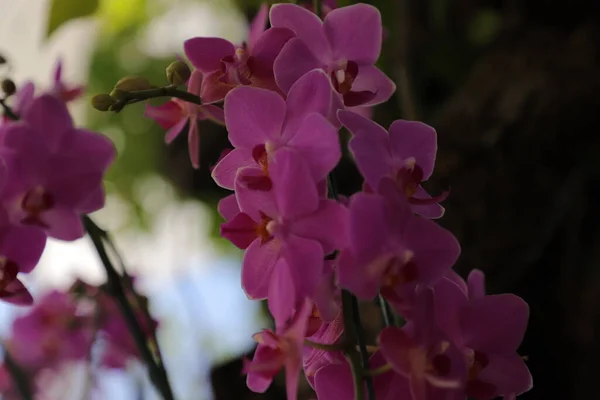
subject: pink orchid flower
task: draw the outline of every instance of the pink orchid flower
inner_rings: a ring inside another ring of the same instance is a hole
[[[155,120],[162,128],[167,130],[165,137],[166,144],[172,143],[188,124],[188,147],[190,159],[194,168],[199,168],[200,164],[199,134],[198,121],[205,120],[211,120],[221,124],[224,122],[223,110],[216,106],[208,104],[204,105],[198,105],[174,98],[164,104],[156,107],[147,104],[144,115]],[[198,71],[193,71],[187,85],[188,92],[199,95],[202,84],[202,74]]]
[[[353,135],[349,143],[349,147],[357,163],[359,169],[369,187],[376,189],[381,179],[385,177],[391,177],[398,187],[406,196],[414,212],[429,218],[440,218],[445,210],[438,203],[447,197],[447,193],[437,197],[433,198],[422,188],[421,183],[431,176],[434,168],[437,149],[437,135],[433,128],[421,122],[400,120],[394,121],[389,128],[389,133],[382,127],[369,119],[352,112],[339,110],[338,117],[343,124]]]
[[[18,123],[3,125],[0,129],[0,152],[7,164],[7,179],[1,194],[2,201],[12,223],[41,228],[50,236],[62,240],[75,240],[85,235],[80,216],[101,209],[104,203],[104,193],[102,185],[104,174],[116,155],[114,146],[106,137],[94,132],[75,128],[64,102],[51,95],[46,94],[36,98],[26,110]]]
[[[295,314],[293,318],[286,327],[280,329],[275,333],[267,329],[253,336],[258,344],[253,360],[244,366],[244,372],[248,374],[247,379],[247,385],[254,392],[262,393],[266,391],[279,371],[285,367],[287,400],[296,400],[302,361],[302,349],[305,336],[307,320],[312,308],[310,301],[304,301]]]
[[[330,78],[332,86],[337,94],[332,112],[339,108],[361,106],[371,106],[387,101],[395,91],[395,84],[380,70],[374,66],[380,54],[382,39],[382,30],[381,15],[375,7],[364,4],[357,4],[332,10],[322,20],[313,13],[303,7],[292,4],[277,4],[271,7],[270,20],[273,27],[288,28],[297,35],[287,42],[274,62],[274,70],[277,83],[286,94],[295,82],[310,70],[317,68],[323,69]]]
[[[339,161],[341,152],[337,130],[325,117],[331,101],[331,92],[328,80],[323,71],[315,70],[308,73],[294,84],[286,100],[274,92],[258,88],[240,87],[230,92],[225,99],[225,121],[228,129],[230,142],[236,148],[227,154],[215,167],[212,174],[218,185],[233,190],[239,170],[245,167],[253,167],[254,173],[241,176],[248,185],[258,190],[270,190],[271,184],[269,177],[271,161],[278,151],[285,149],[292,149],[302,157],[309,167],[312,178],[315,182],[323,180]]]

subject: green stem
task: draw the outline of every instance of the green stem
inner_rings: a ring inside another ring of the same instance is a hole
[[[33,394],[31,390],[31,386],[28,378],[26,374],[15,361],[9,353],[5,346],[4,348],[4,363],[13,380],[20,395],[23,400],[33,400]]]
[[[360,350],[360,356],[361,354],[363,372],[370,369],[369,362],[369,356],[362,326],[359,307],[357,298],[353,295],[351,300],[352,310],[352,318],[356,328],[356,336]],[[366,382],[367,390],[370,400],[375,400],[375,395],[373,383],[371,377],[363,374],[363,378]]]
[[[126,293],[131,293],[135,300],[137,308],[141,310],[145,319],[146,326],[150,328],[153,324],[152,317],[147,306],[142,303],[142,299],[135,291],[133,284],[133,280],[127,272],[127,268],[125,266],[125,262],[117,249],[111,236],[107,231],[101,228],[96,225],[95,228],[101,238],[106,244],[115,257],[119,265],[122,276],[121,282],[125,288]],[[155,330],[151,329],[152,340],[153,340],[157,355],[157,358],[160,365],[164,365],[161,351],[157,339]]]
[[[198,105],[203,105],[201,98],[189,92],[177,89],[177,87],[173,85],[150,89],[127,92],[123,93],[123,97],[121,99],[111,106],[111,110],[117,112],[121,111],[126,105],[148,100],[153,98],[166,97],[177,98]]]
[[[385,300],[381,294],[378,295],[378,300],[385,328],[386,327],[387,327],[395,325],[395,323],[394,316],[390,307],[386,300]]]
[[[103,238],[107,233],[97,226],[88,216],[83,216],[83,222],[85,227],[101,260],[107,274],[108,285],[111,295],[114,297],[128,327],[135,341],[142,358],[147,365],[150,379],[165,400],[174,400],[174,396],[172,392],[166,371],[162,365],[156,361],[152,353],[147,345],[146,335],[142,327],[139,322],[123,288],[120,277],[113,265],[107,253]]]
[[[365,371],[364,373],[366,376],[373,377],[383,374],[389,371],[393,368],[391,364],[387,363],[375,369]]]
[[[2,107],[5,116],[14,121],[19,120],[19,116],[16,114],[14,112],[11,108],[11,107],[6,104],[6,99],[4,98],[0,98],[0,107]]]
[[[321,17],[321,1],[319,0],[313,0],[313,5],[314,13],[319,17]]]

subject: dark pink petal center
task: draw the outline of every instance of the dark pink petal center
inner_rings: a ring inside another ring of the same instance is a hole
[[[13,261],[4,257],[0,257],[0,298],[1,295],[9,284],[16,280],[19,269],[18,265]]]
[[[28,191],[23,198],[21,204],[21,208],[26,214],[26,215],[21,222],[27,225],[34,225],[47,228],[47,224],[40,219],[42,213],[51,209],[55,206],[54,196],[43,188],[41,187],[37,187]]]
[[[220,79],[221,82],[234,85],[250,85],[251,83],[250,79],[252,75],[251,71],[248,65],[249,55],[245,42],[241,47],[237,48],[234,55],[230,55],[226,56],[221,59],[221,71],[223,74]]]

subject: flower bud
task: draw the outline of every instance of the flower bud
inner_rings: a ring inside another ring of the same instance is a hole
[[[100,111],[108,111],[112,105],[116,103],[117,101],[116,99],[107,94],[99,94],[94,96],[93,96],[91,100],[92,107]]]
[[[180,85],[185,83],[189,79],[191,75],[191,71],[188,65],[180,60],[173,62],[166,68],[166,74],[168,82],[173,85]]]
[[[116,83],[115,88],[116,89],[127,92],[143,90],[154,88],[146,78],[135,76],[128,76],[121,79]]]
[[[7,97],[13,95],[16,91],[16,86],[14,82],[10,79],[6,78],[8,79],[4,79],[1,83],[1,86],[2,90],[6,96]]]
[[[115,88],[111,91],[110,96],[111,97],[116,100],[118,101],[120,100],[124,100],[127,96],[127,92],[123,90]]]

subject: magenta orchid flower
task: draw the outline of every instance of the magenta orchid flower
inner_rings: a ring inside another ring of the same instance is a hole
[[[381,15],[375,7],[363,3],[335,9],[329,12],[322,22],[314,13],[302,7],[292,4],[277,4],[271,7],[270,20],[273,27],[288,28],[297,35],[287,42],[275,60],[274,67],[275,78],[281,90],[287,93],[295,82],[309,71],[316,68],[323,69],[330,78],[333,87],[338,95],[334,99],[338,101],[333,110],[344,107],[369,106],[381,103],[389,99],[395,90],[395,84],[380,70],[374,66],[380,54],[382,39],[382,30]]]
[[[13,227],[6,224],[0,233],[0,299],[13,304],[22,305],[28,305],[33,303],[33,298],[27,289],[17,277],[17,273],[27,273],[31,272],[39,260],[44,249],[46,241],[46,237],[43,232],[38,229],[27,227]]]
[[[350,209],[349,246],[340,256],[338,272],[339,284],[351,291],[360,298],[373,299],[381,288],[383,295],[393,297],[396,290],[402,290],[407,284],[411,289],[418,285],[422,287],[430,286],[443,277],[455,262],[460,254],[460,246],[452,234],[432,221],[413,214],[407,201],[400,195],[393,199],[378,194],[368,193],[358,193],[351,198]]]
[[[253,167],[254,171],[252,175],[247,174],[242,177],[247,180],[246,184],[258,190],[270,190],[269,165],[276,153],[282,149],[292,149],[302,157],[309,167],[312,178],[315,182],[323,180],[339,161],[341,152],[337,130],[325,117],[329,109],[332,97],[328,79],[322,71],[315,70],[308,73],[292,86],[286,101],[274,92],[258,88],[240,87],[228,94],[225,100],[225,118],[230,140],[235,149],[227,154],[215,167],[212,174],[218,185],[233,190],[238,171],[245,167]]]
[[[262,3],[257,13],[252,21],[251,21],[248,34],[248,38],[247,47],[250,52],[267,28],[268,17],[269,13],[269,5],[266,3]]]
[[[324,256],[344,246],[346,242],[347,220],[347,209],[335,201],[319,198],[316,187],[305,164],[290,150],[283,149],[276,154],[271,175],[273,190],[268,192],[249,189],[239,181],[236,187],[236,195],[242,213],[221,227],[221,234],[240,247],[247,247],[242,266],[242,285],[250,299],[269,299],[269,307],[277,321],[285,321],[294,305],[306,296],[313,297],[324,275]]]
[[[198,121],[205,120],[211,120],[220,124],[224,123],[223,110],[217,106],[208,104],[202,106],[191,103],[175,98],[164,104],[156,107],[147,104],[144,115],[155,120],[162,128],[167,130],[165,137],[166,144],[172,143],[175,139],[183,130],[188,124],[188,149],[191,162],[194,168],[199,168],[200,164],[199,161],[199,138]],[[198,71],[193,71],[187,85],[188,92],[199,95],[202,84],[202,74]]]
[[[408,378],[411,393],[414,400],[426,400],[428,392],[438,390],[449,390],[456,393],[460,391],[464,366],[459,351],[435,325],[434,320],[435,315],[433,291],[430,287],[421,293],[415,307],[413,317],[403,328],[391,327],[384,328],[379,336],[379,341],[383,355],[395,371]]]
[[[184,48],[186,55],[194,67],[205,75],[200,95],[204,102],[210,103],[222,100],[229,91],[240,85],[248,85],[278,91],[273,72],[273,63],[284,44],[294,36],[293,32],[284,28],[272,28],[265,30],[259,37],[260,25],[260,20],[257,20],[251,31],[251,48],[245,43],[238,47],[225,39],[212,37],[198,37],[187,40],[184,44]]]
[[[314,387],[319,399],[332,400],[346,400],[356,398],[354,391],[353,377],[350,365],[346,359],[342,358],[334,361],[320,368],[316,373],[314,380]],[[372,378],[375,391],[375,399],[381,400],[411,399],[407,378],[391,370]],[[380,351],[376,351],[370,358],[369,363],[371,369],[376,369],[382,367],[386,364],[386,360]],[[367,392],[364,384],[363,387],[363,397],[368,398]]]
[[[58,97],[61,100],[66,103],[74,100],[82,96],[84,91],[84,87],[79,85],[70,86],[66,84],[62,81],[62,60],[59,59],[56,64],[54,71],[53,80],[53,87],[51,93]]]
[[[275,333],[267,329],[253,336],[258,344],[253,360],[244,366],[244,372],[248,374],[247,379],[247,385],[254,392],[262,393],[266,391],[279,371],[285,366],[287,399],[296,400],[300,373],[302,365],[302,351],[307,325],[307,319],[311,311],[312,305],[307,299],[302,304],[286,327],[280,329]]]
[[[1,152],[7,164],[7,179],[1,194],[2,201],[12,223],[17,225],[34,226],[42,229],[51,237],[63,240],[75,240],[85,235],[80,216],[101,209],[104,203],[104,193],[102,185],[104,174],[114,158],[116,153],[113,144],[105,137],[94,132],[75,128],[65,104],[52,95],[41,95],[27,109],[18,123],[4,125],[0,128]]]
[[[437,325],[446,332],[456,346],[461,349],[466,365],[466,375],[465,392],[471,398],[479,400],[487,400],[502,396],[508,397],[520,394],[531,389],[532,385],[531,375],[524,361],[516,352],[524,336],[529,315],[529,309],[527,303],[517,296],[510,294],[491,295],[485,296],[483,274],[479,271],[473,271],[468,280],[468,294],[450,279],[443,279],[435,286],[436,316]]]
[[[382,127],[369,119],[352,112],[340,110],[338,116],[343,125],[347,127],[353,136],[349,143],[349,147],[356,161],[358,167],[366,182],[371,188],[376,189],[381,179],[385,177],[390,177],[395,181],[399,189],[406,195],[414,212],[429,218],[440,218],[445,210],[438,203],[444,199],[447,194],[433,198],[422,188],[421,183],[429,178],[433,172],[437,149],[437,135],[433,128],[421,122],[400,120],[393,122],[388,132]]]
[[[13,355],[22,366],[30,368],[55,367],[59,362],[84,359],[89,353],[93,338],[92,322],[94,317],[90,314],[80,315],[77,310],[77,305],[68,294],[56,291],[52,291],[39,300],[28,314],[19,317],[13,322],[11,340],[9,344],[9,349]]]

